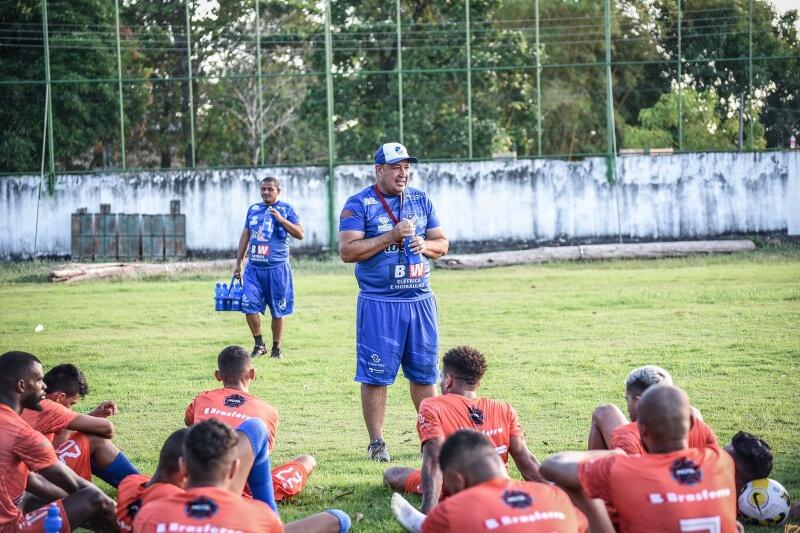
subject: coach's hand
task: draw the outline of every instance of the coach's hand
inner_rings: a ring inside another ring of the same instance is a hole
[[[233,276],[237,279],[241,280],[241,262],[237,261],[233,272]]]
[[[405,237],[414,234],[414,226],[408,219],[404,219],[397,223],[391,231],[391,235],[394,241],[398,242],[402,241]]]
[[[424,254],[426,250],[426,242],[424,238],[420,236],[416,236],[412,238],[410,248],[413,253],[418,254]]]
[[[282,223],[287,220],[277,209],[271,207],[269,210],[270,214],[275,218],[277,222]]]

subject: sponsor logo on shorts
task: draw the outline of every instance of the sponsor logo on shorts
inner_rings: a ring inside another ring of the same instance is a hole
[[[469,406],[468,409],[469,416],[473,423],[477,425],[484,425],[484,413],[481,409],[476,406]]]
[[[529,507],[533,504],[534,499],[531,495],[523,491],[517,490],[507,490],[502,493],[501,498],[505,504],[513,508],[519,509]]]
[[[246,399],[244,396],[237,394],[232,394],[224,398],[223,403],[226,407],[237,408],[241,407],[246,403]]]
[[[215,515],[219,511],[219,506],[214,501],[207,497],[201,497],[187,503],[185,507],[185,512],[188,517],[198,519],[206,519]]]
[[[698,465],[692,461],[686,458],[681,458],[673,462],[670,468],[671,475],[680,485],[693,485],[698,483],[703,480],[703,475],[702,471]]]
[[[381,360],[380,356],[376,353],[373,353],[370,357],[373,362],[375,363],[379,363]]]
[[[278,302],[278,309],[281,311],[285,311],[287,307],[287,299],[283,296]]]

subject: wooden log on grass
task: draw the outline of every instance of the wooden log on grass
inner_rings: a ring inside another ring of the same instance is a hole
[[[203,272],[223,270],[233,272],[235,260],[217,260],[211,261],[165,263],[92,263],[85,264],[79,263],[69,264],[61,268],[52,271],[50,277],[52,282],[72,283],[81,281],[114,278],[134,278],[151,277],[179,273]]]
[[[447,255],[435,261],[436,266],[448,269],[476,269],[525,264],[546,263],[556,261],[606,260],[613,259],[654,259],[670,257],[679,257],[700,254],[750,252],[755,250],[755,244],[749,240],[688,241],[618,244],[606,244],[554,247],[544,247],[526,250],[497,252],[465,255]]]

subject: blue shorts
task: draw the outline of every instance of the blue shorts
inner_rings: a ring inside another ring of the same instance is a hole
[[[294,298],[291,266],[287,262],[280,265],[268,268],[253,267],[249,264],[245,267],[243,278],[243,294],[241,308],[243,313],[248,314],[265,313],[266,307],[269,306],[272,318],[278,318],[292,314]]]
[[[437,311],[435,299],[431,297],[423,300],[390,302],[372,300],[359,297],[357,304],[356,339],[357,347],[357,364],[355,381],[372,385],[389,385],[393,383],[400,365],[407,380],[417,384],[435,384],[438,380],[438,342]]]

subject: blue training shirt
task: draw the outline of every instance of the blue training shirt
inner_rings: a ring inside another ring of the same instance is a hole
[[[397,242],[369,258],[356,264],[355,274],[360,290],[360,296],[375,300],[386,301],[410,301],[419,300],[432,296],[429,281],[430,273],[430,264],[427,257],[423,256],[423,262],[417,265],[409,265],[403,249]],[[340,216],[339,231],[363,231],[365,240],[393,230],[394,223],[375,193],[372,185],[348,198]],[[411,219],[416,221],[416,235],[424,237],[427,230],[437,228],[440,224],[432,204],[424,192],[409,187],[404,193],[402,214],[400,210],[400,196],[384,196],[386,202],[398,219]]]
[[[251,205],[247,213],[244,228],[250,230],[250,237],[248,246],[249,264],[255,267],[267,267],[276,266],[287,262],[289,257],[289,249],[288,244],[290,236],[284,227],[276,221],[269,211],[269,208],[274,208],[292,223],[299,223],[299,216],[293,207],[283,201],[278,201],[268,207],[264,202]]]

